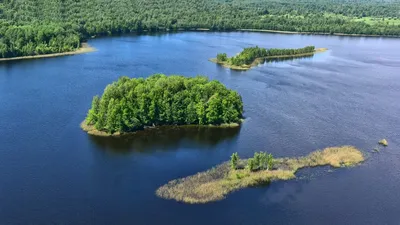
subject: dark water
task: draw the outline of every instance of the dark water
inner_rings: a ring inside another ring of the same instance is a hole
[[[400,39],[315,36],[249,33],[193,33],[131,36],[95,39],[89,43],[99,50],[90,54],[0,64],[0,224],[234,224],[400,224],[400,151]],[[247,119],[241,128],[227,131],[211,129],[160,129],[125,139],[107,139],[89,136],[79,128],[94,95],[101,94],[105,86],[122,75],[133,77],[147,76],[154,73],[179,74],[190,76],[202,74],[221,81],[229,87],[238,90],[243,97]],[[246,189],[231,194],[223,201],[202,205],[188,205],[158,198],[154,193],[159,186],[170,180],[199,172],[227,160],[232,153],[237,151],[242,158],[252,156],[255,151],[269,151],[277,157],[304,155],[316,149],[339,145],[354,145],[365,151],[371,151],[380,138],[387,138],[390,146],[359,167],[329,171],[325,168],[302,171],[301,179],[274,183],[267,187]],[[207,61],[221,51],[233,55],[244,47],[253,46],[291,48],[312,45],[330,48],[328,52],[309,58],[280,62],[270,62],[246,72],[231,71]]]

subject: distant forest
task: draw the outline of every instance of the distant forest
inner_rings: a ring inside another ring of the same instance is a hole
[[[206,28],[217,31],[225,31],[241,29],[262,29],[305,32],[312,32],[379,35],[400,35],[400,2],[392,0],[257,0],[1,0],[0,5],[0,58],[72,51],[80,47],[82,41],[97,35],[112,35],[132,32],[178,30],[186,30],[200,28]]]

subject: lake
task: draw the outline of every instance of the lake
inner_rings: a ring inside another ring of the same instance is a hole
[[[276,34],[239,32],[183,32],[178,33],[97,38],[88,42],[99,51],[81,55],[0,63],[0,224],[153,224],[308,224],[399,224],[400,186],[400,39]],[[78,127],[90,106],[92,97],[103,92],[105,86],[124,74],[130,77],[146,77],[154,73],[177,74],[192,76],[201,74],[220,81],[228,87],[237,90],[243,97],[246,120],[240,129],[223,130],[210,128],[189,129],[176,127],[157,129],[126,138],[110,138],[90,137]],[[155,194],[156,189],[170,180],[191,175],[210,168],[229,159],[232,152],[238,152],[242,158],[251,157],[255,151],[267,151],[278,157],[301,156],[328,146],[353,145],[369,153],[383,137],[389,141],[389,146],[379,153],[371,154],[369,159],[359,167],[342,169],[318,168],[302,170],[298,175],[299,179],[283,182],[279,181],[265,187],[243,189],[231,194],[225,200],[201,205],[189,205],[159,198]],[[265,63],[245,72],[228,70],[207,60],[224,51],[231,56],[250,46],[255,45],[268,48],[298,48],[310,45],[325,47],[330,50],[307,58]]]

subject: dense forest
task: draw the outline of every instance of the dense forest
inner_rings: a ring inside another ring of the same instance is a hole
[[[207,0],[187,0],[183,1],[163,0],[2,0],[0,4],[0,58],[62,52],[73,50],[79,47],[81,42],[96,35],[110,35],[133,32],[176,30],[187,30],[199,28],[207,28],[211,30],[261,29],[289,31],[381,35],[400,35],[400,2],[392,0],[357,0],[353,1],[341,0]]]
[[[161,74],[157,74],[144,79],[122,77],[117,81],[107,86],[101,97],[95,96],[92,102],[92,106],[87,115],[86,122],[89,125],[93,125],[97,130],[109,133],[120,132],[128,132],[142,129],[146,126],[198,124],[203,125],[207,124],[220,125],[226,123],[239,123],[242,118],[243,108],[241,97],[237,92],[227,89],[224,85],[217,81],[209,81],[206,77],[200,76],[193,78],[189,78],[181,76],[166,76]]]
[[[295,56],[300,54],[311,53],[315,53],[315,46],[307,46],[303,48],[293,49],[280,49],[272,48],[270,49],[260,48],[258,46],[254,47],[243,48],[245,49],[234,57],[228,58],[226,53],[219,53],[217,56],[217,62],[222,63],[226,62],[229,64],[237,66],[245,65],[249,65],[254,62],[255,59],[259,58],[279,56]]]

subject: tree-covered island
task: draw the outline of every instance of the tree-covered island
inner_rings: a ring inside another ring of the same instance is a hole
[[[283,59],[287,58],[290,59],[300,57],[311,56],[316,53],[323,52],[327,50],[326,48],[315,48],[315,46],[307,46],[303,48],[293,49],[280,49],[274,48],[268,49],[257,47],[250,47],[246,48],[241,52],[234,56],[229,58],[226,53],[219,53],[216,58],[209,59],[212,62],[217,63],[225,67],[230,68],[236,70],[247,70],[261,63],[266,59]]]
[[[214,80],[210,81],[205,76],[199,76],[192,78],[174,75],[168,76],[161,74],[157,74],[146,78],[134,78],[122,77],[117,81],[111,84],[106,87],[102,96],[95,96],[92,102],[92,106],[89,111],[85,120],[81,125],[84,130],[91,134],[100,135],[116,135],[124,133],[132,132],[143,129],[148,126],[173,125],[215,125],[227,127],[232,126],[238,126],[242,119],[243,107],[241,96],[235,91],[227,89],[222,83]]]

